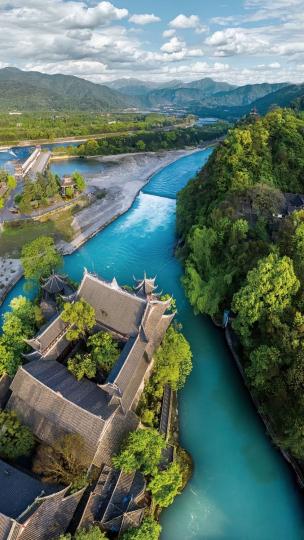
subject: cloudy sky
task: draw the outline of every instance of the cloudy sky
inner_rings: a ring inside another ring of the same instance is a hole
[[[27,70],[36,70],[44,72],[72,74],[100,83],[123,77],[134,77],[151,81],[166,81],[177,78],[187,81],[208,76],[233,83],[244,84],[251,82],[276,81],[304,82],[304,0],[113,0],[113,2],[88,0],[0,0],[0,67],[11,65]]]

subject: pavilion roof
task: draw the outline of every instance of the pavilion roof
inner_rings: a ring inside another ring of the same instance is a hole
[[[66,285],[66,280],[65,276],[63,276],[54,272],[46,279],[45,278],[42,288],[50,294],[57,294],[63,291]]]
[[[157,284],[156,286],[155,283],[156,277],[152,278],[147,278],[146,274],[145,272],[143,280],[136,280],[136,284],[134,288],[137,294],[142,296],[145,298],[148,296],[152,295],[157,288]]]

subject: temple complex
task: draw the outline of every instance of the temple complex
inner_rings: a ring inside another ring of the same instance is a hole
[[[96,320],[94,332],[107,331],[123,344],[119,358],[105,381],[101,384],[84,378],[79,381],[65,368],[64,360],[69,352],[70,343],[66,336],[69,327],[58,314],[32,339],[28,341],[33,350],[26,357],[27,362],[19,368],[11,386],[11,394],[6,409],[15,410],[21,422],[29,427],[37,439],[50,445],[64,435],[69,433],[82,435],[85,448],[79,459],[88,469],[98,470],[100,476],[87,502],[80,524],[99,523],[103,529],[120,534],[130,526],[134,527],[140,524],[144,511],[142,500],[145,488],[143,477],[137,473],[128,475],[112,469],[112,456],[117,453],[124,438],[139,426],[139,419],[135,412],[138,401],[153,367],[153,354],[161,342],[174,316],[167,313],[171,300],[162,301],[156,292],[155,279],[144,279],[136,283],[133,293],[119,286],[116,280],[107,282],[85,270],[81,283],[77,291],[63,298],[71,303],[83,299],[94,308]],[[65,289],[65,279],[54,274],[42,285],[47,294],[62,293]],[[33,540],[51,538],[46,532],[39,536],[32,536]],[[0,540],[8,538],[0,532]],[[75,508],[68,518],[72,519]],[[67,527],[62,527],[62,533]]]

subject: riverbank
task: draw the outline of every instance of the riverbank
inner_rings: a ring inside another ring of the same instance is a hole
[[[120,216],[129,210],[141,189],[148,183],[151,177],[165,167],[184,157],[188,156],[200,150],[196,148],[191,149],[162,152],[150,152],[131,154],[123,154],[89,158],[103,165],[107,165],[106,169],[102,169],[100,173],[86,174],[85,176],[88,187],[107,192],[104,197],[76,214],[72,222],[72,226],[75,232],[75,238],[69,242],[63,241],[59,242],[59,248],[63,255],[71,254],[88,240]]]
[[[248,384],[246,376],[240,356],[237,350],[237,337],[228,325],[225,329],[225,338],[230,351],[243,380],[245,386],[248,391],[257,412],[265,426],[268,435],[290,467],[291,467],[296,477],[296,479],[301,489],[304,489],[304,474],[302,469],[296,459],[288,452],[279,446],[276,441],[276,436],[271,425],[271,420],[267,415],[263,413],[262,406],[258,399],[255,396]]]
[[[74,231],[75,235],[71,241],[59,240],[57,246],[63,255],[71,254],[91,238],[120,216],[129,210],[141,189],[146,185],[154,174],[183,157],[190,155],[201,150],[196,148],[163,152],[149,152],[133,154],[124,154],[90,158],[90,160],[101,164],[100,172],[89,173],[85,175],[88,188],[105,191],[106,195],[89,206],[77,212],[73,218],[71,225]],[[10,259],[2,258],[0,262],[0,273],[1,275],[1,261],[13,261],[19,272],[11,273],[9,269],[3,270],[3,277],[0,276],[0,304],[4,300],[6,295],[23,275],[19,259]],[[61,164],[56,159],[56,165]]]
[[[115,277],[121,283],[133,285],[132,274],[139,278],[146,271],[148,276],[156,275],[160,291],[168,291],[176,299],[179,321],[183,326],[183,332],[190,343],[193,353],[193,371],[179,398],[179,415],[181,444],[193,455],[194,471],[189,483],[181,496],[176,498],[174,504],[160,515],[163,528],[162,540],[176,540],[182,538],[196,540],[211,538],[224,540],[228,538],[258,540],[300,540],[303,536],[304,525],[302,497],[280,455],[270,442],[240,378],[236,372],[222,333],[206,317],[194,316],[193,311],[186,299],[181,284],[182,268],[173,255],[176,240],[175,231],[175,194],[203,165],[211,154],[206,151],[181,160],[157,174],[142,191],[129,212],[117,220],[72,255],[65,258],[63,272],[76,281],[81,281],[84,266],[90,271],[110,281]],[[10,293],[2,307],[1,314],[8,310],[10,301],[20,294],[26,294],[22,279]],[[163,197],[164,192],[172,197]]]

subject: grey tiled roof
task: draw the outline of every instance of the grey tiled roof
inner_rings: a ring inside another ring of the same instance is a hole
[[[51,294],[56,294],[64,290],[66,283],[64,277],[58,274],[52,273],[44,282],[42,286],[42,288]]]
[[[96,485],[89,498],[80,523],[79,528],[86,527],[94,521],[100,522],[105,530],[113,532],[124,532],[128,527],[138,527],[142,519],[145,508],[142,502],[146,486],[144,478],[142,474],[138,472],[127,474],[107,466],[104,466]]]
[[[105,530],[113,532],[122,533],[130,527],[138,527],[141,522],[145,508],[143,504],[139,505],[138,501],[143,495],[145,488],[145,482],[143,476],[138,472],[128,474],[121,471],[118,476],[116,482],[103,515],[101,518],[101,524]]]
[[[38,360],[19,368],[11,386],[13,393],[8,403],[8,408],[15,409],[25,424],[29,425],[38,438],[51,443],[63,433],[69,432],[81,434],[86,442],[88,451],[91,456],[95,454],[101,434],[107,421],[118,407],[109,405],[109,395],[92,382],[87,380],[77,381],[64,366],[55,361],[49,360]]]
[[[53,486],[49,484],[45,484],[1,460],[0,461],[0,487],[1,491],[0,502],[0,513],[10,517],[16,519],[34,502],[37,497],[47,495],[60,490],[61,488],[57,486]]]
[[[112,284],[101,280],[91,274],[85,273],[77,295],[87,301],[95,310],[96,318],[99,323],[120,334],[129,336],[137,333],[144,313],[147,301],[118,287],[114,282]]]

